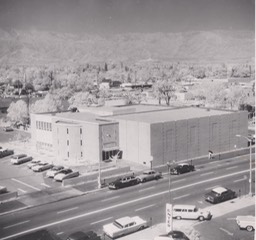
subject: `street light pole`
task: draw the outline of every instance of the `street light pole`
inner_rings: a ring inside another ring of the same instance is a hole
[[[249,140],[250,145],[249,143],[250,153],[250,161],[249,159],[250,163],[249,166],[250,170],[249,175],[250,173],[249,180],[249,195],[252,196],[252,140],[249,138],[245,136],[241,135],[236,135],[236,137],[240,137],[245,138],[248,142]]]

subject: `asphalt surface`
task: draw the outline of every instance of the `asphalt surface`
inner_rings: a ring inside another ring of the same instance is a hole
[[[248,176],[248,160],[242,160],[232,161],[228,160],[209,164],[198,170],[188,174],[176,176],[171,176],[171,190],[169,193],[169,176],[164,176],[164,178],[157,181],[149,182],[117,191],[112,191],[105,189],[97,193],[83,196],[45,205],[6,215],[0,218],[0,231],[2,237],[6,237],[23,232],[32,231],[43,228],[48,228],[63,239],[71,233],[80,230],[94,230],[102,234],[102,225],[111,222],[116,218],[127,216],[139,215],[155,224],[165,221],[165,205],[171,198],[173,203],[190,204],[195,204],[202,208],[210,205],[203,200],[203,195],[212,188],[218,185],[229,187],[242,194],[247,191],[246,180],[243,176]]]

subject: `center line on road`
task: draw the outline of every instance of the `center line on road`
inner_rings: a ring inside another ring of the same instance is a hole
[[[153,205],[149,205],[141,208],[136,209],[135,212],[143,210],[151,207],[155,206],[155,204],[151,204]]]
[[[238,168],[238,166],[234,166],[226,168],[226,170]]]
[[[49,188],[52,187],[44,183],[41,183],[41,185]]]
[[[41,191],[41,189],[35,187],[21,181],[17,179],[13,178],[10,179],[19,183],[29,187],[38,191]]]
[[[238,179],[233,181],[234,183],[246,180],[245,178],[240,178],[242,179]]]
[[[199,175],[202,176],[213,174],[215,172],[210,172],[201,174]]]
[[[175,200],[189,196],[191,195],[189,194],[185,194],[187,195],[184,195],[173,198],[173,200]]]
[[[227,230],[223,228],[221,228],[219,229],[227,233],[228,235],[233,236],[233,233],[232,233]]]
[[[101,219],[103,220],[96,221],[90,224],[91,225],[92,225],[102,222],[112,219],[114,217],[108,217],[110,218]]]
[[[173,181],[171,182],[174,183],[181,182],[186,180],[186,178],[184,178],[179,180]]]
[[[25,221],[11,225],[5,227],[2,229],[6,229],[16,226],[21,225],[25,223],[30,222],[30,220],[26,220],[28,221]]]
[[[78,209],[78,207],[74,207],[74,208],[67,209],[62,211],[57,212],[57,214],[68,212],[73,210]]]
[[[20,188],[17,188],[18,190],[24,193],[26,193],[28,192]]]
[[[138,191],[141,192],[146,191],[150,189],[154,189],[156,187],[152,186],[153,187],[149,187]]]
[[[114,196],[114,197],[102,200],[100,201],[103,202],[110,201],[117,198],[120,198],[120,196]]]
[[[99,209],[91,211],[91,212],[82,213],[78,215],[60,220],[52,222],[28,229],[2,238],[2,240],[13,238],[20,235],[35,231],[41,229],[50,227],[56,225],[68,222],[79,219],[96,214],[104,212],[118,208],[131,204],[139,202],[144,201],[151,198],[166,194],[169,194],[170,190],[165,190],[160,192],[159,192],[142,197],[124,202],[114,205]],[[247,173],[251,170],[242,170],[242,171],[230,173],[225,175],[208,179],[194,183],[189,184],[179,187],[171,189],[171,193],[172,192],[184,189],[191,187],[199,186],[199,185],[218,180],[243,174]]]

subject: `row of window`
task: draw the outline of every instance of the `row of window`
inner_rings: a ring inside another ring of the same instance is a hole
[[[67,127],[67,134],[69,134],[69,129]],[[80,128],[80,134],[82,134],[82,128]]]
[[[47,131],[52,131],[52,124],[48,122],[36,121],[36,129],[39,129]]]
[[[83,157],[83,152],[81,152],[80,157]],[[67,154],[68,159],[70,155],[68,151]]]
[[[47,149],[52,148],[52,144],[47,143],[43,142],[41,142],[37,141],[36,144],[37,149],[38,148],[42,148]]]

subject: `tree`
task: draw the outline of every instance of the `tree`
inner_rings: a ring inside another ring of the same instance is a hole
[[[9,107],[7,111],[8,112],[7,116],[12,122],[16,122],[20,121],[24,123],[26,123],[29,117],[27,103],[25,101],[21,100],[20,100],[16,102],[12,102]]]
[[[75,93],[69,100],[70,106],[74,107],[78,107],[79,109],[79,106],[88,106],[92,104],[92,98],[91,93],[87,92],[77,92],[79,93]]]
[[[244,103],[246,99],[246,94],[243,89],[239,87],[234,86],[230,88],[229,89],[225,98],[227,104],[229,104],[231,109],[233,109],[235,107],[239,108],[239,104]]]

